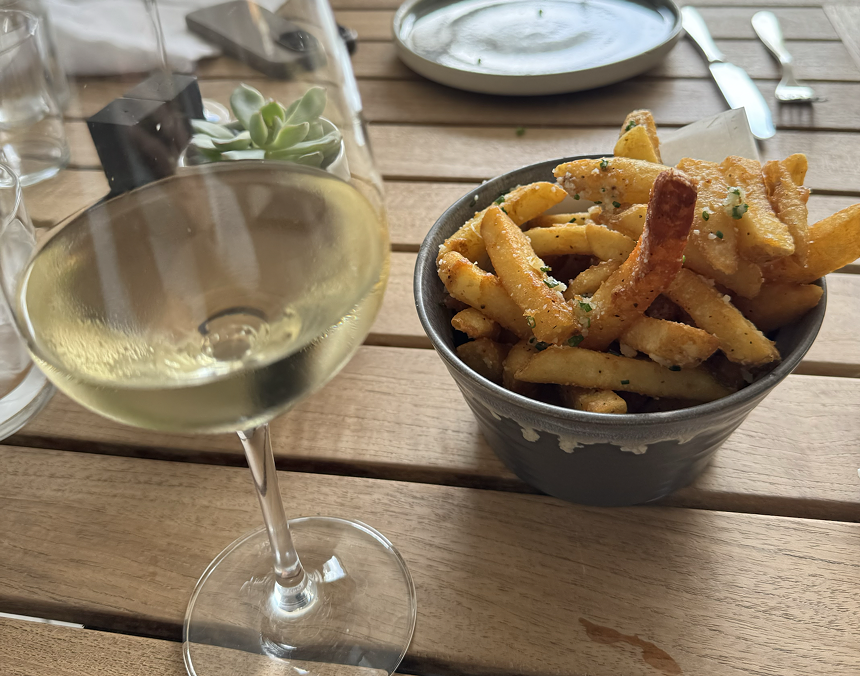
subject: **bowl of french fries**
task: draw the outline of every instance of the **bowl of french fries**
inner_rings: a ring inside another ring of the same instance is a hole
[[[550,495],[581,503],[608,506],[636,504],[656,500],[692,481],[751,410],[797,366],[814,341],[824,317],[826,298],[823,276],[860,257],[860,203],[814,224],[807,224],[806,156],[798,154],[762,165],[756,160],[730,156],[720,163],[684,158],[674,168],[661,164],[657,131],[649,112],[633,111],[624,122],[614,155],[570,157],[527,166],[493,179],[461,198],[440,217],[421,246],[415,272],[415,299],[423,327],[454,378],[491,448],[521,479]]]

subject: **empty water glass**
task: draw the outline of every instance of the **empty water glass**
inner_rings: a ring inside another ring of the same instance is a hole
[[[35,14],[19,10],[0,10],[0,158],[16,172],[22,185],[31,185],[54,175],[69,162],[69,150],[64,131],[62,113],[52,81],[47,44],[43,37],[43,25]]]
[[[42,372],[32,364],[25,345],[15,325],[13,317],[4,295],[0,294],[0,440],[17,431],[47,403],[54,391]],[[6,290],[13,289],[16,281],[36,249],[36,233],[25,209],[19,183],[13,171],[7,166],[0,164],[0,282]]]

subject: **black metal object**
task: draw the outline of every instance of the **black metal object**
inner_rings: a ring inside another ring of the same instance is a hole
[[[124,96],[113,101],[86,121],[113,196],[173,174],[179,157],[191,138],[192,132],[190,119],[203,119],[203,103],[195,77],[160,72],[143,81]]]

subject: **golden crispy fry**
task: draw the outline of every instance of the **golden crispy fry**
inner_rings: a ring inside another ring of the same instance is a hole
[[[734,298],[734,304],[759,330],[766,332],[789,324],[799,319],[817,305],[823,293],[823,288],[813,284],[798,284],[779,282],[771,282],[763,285],[758,296],[754,299]]]
[[[850,263],[860,257],[860,204],[854,204],[810,226],[809,231],[809,244],[806,268],[793,257],[778,260],[766,266],[763,271],[767,280],[801,283],[810,283],[821,277]]]
[[[438,273],[449,294],[454,298],[479,310],[486,316],[523,339],[531,336],[531,331],[521,310],[510,297],[499,279],[493,274],[486,272],[457,252],[448,252],[438,262]]]
[[[624,346],[646,354],[654,361],[664,366],[694,367],[712,355],[719,347],[719,340],[705,331],[685,324],[644,316],[632,325],[619,339],[622,346],[622,352],[626,354]]]
[[[505,388],[522,395],[532,397],[536,396],[538,387],[535,383],[528,383],[518,380],[515,375],[529,360],[533,354],[537,353],[537,350],[530,341],[524,340],[511,347],[503,364],[503,372],[502,383]]]
[[[623,211],[611,214],[605,214],[601,213],[598,217],[600,223],[611,229],[621,233],[634,240],[638,240],[644,228],[645,220],[647,212],[647,204],[637,204]]]
[[[730,188],[730,196],[734,195],[732,188],[741,188],[737,206],[728,208],[733,212],[732,217],[741,216],[735,220],[738,239],[738,250],[745,259],[755,263],[761,264],[791,255],[795,249],[789,228],[776,217],[768,199],[759,161],[734,156],[730,156],[720,164]],[[743,205],[747,206],[746,212]]]
[[[672,281],[682,265],[682,257],[692,221],[696,198],[696,192],[692,182],[677,170],[669,169],[657,177],[649,204],[644,231],[635,249],[621,267],[602,284],[589,303],[592,309],[591,325],[582,344],[584,348],[604,350],[642,315],[651,303]]]
[[[503,364],[511,346],[496,342],[488,338],[480,338],[476,340],[464,343],[456,348],[457,353],[464,363],[479,374],[497,384],[501,384],[503,379]]]
[[[502,206],[517,225],[521,225],[562,201],[566,195],[565,191],[556,184],[548,182],[538,182],[515,188],[503,196]],[[485,250],[480,230],[482,221],[487,209],[477,213],[440,246],[437,262],[447,253],[453,251],[458,252],[472,262],[478,262],[484,254]]]
[[[711,401],[729,394],[733,391],[721,385],[708,373],[700,369],[670,370],[650,361],[628,358],[579,348],[560,346],[552,346],[534,355],[515,376],[522,381],[551,383],[606,390],[610,389],[635,392],[655,397],[663,397],[704,401]]]
[[[554,174],[563,188],[575,199],[581,198],[595,202],[608,208],[617,208],[614,204],[628,203],[632,204],[648,202],[652,186],[658,175],[669,167],[645,161],[619,157],[607,157],[602,159],[589,159],[577,160],[559,165],[554,169]]]
[[[602,283],[612,275],[621,265],[623,261],[621,259],[602,261],[580,273],[575,279],[570,281],[567,289],[563,295],[568,300],[573,300],[575,296],[590,295],[596,292]]]
[[[808,168],[808,164],[807,157],[802,153],[794,153],[781,162],[789,171],[793,183],[798,186],[802,186],[805,182],[805,178]]]
[[[500,325],[487,317],[479,310],[470,307],[459,312],[452,318],[451,323],[453,327],[457,330],[467,334],[472,339],[484,338],[497,339],[500,332]]]
[[[614,155],[617,157],[624,157],[652,162],[659,163],[660,161],[644,126],[638,125],[632,127],[621,135],[614,148]]]
[[[561,295],[564,287],[541,269],[547,267],[535,253],[527,236],[500,208],[493,206],[488,210],[482,225],[482,235],[495,270],[505,289],[513,300],[521,309],[538,340],[551,343],[564,341],[580,328],[573,310]]]
[[[721,349],[731,361],[746,365],[762,365],[781,359],[777,349],[764,335],[731,304],[729,297],[721,294],[705,279],[685,269],[680,271],[666,292],[670,299],[683,308],[692,318],[698,327],[717,337]]]
[[[660,155],[660,144],[655,123],[653,116],[649,110],[642,109],[633,111],[627,115],[621,129],[620,135],[622,135],[636,126],[644,127],[646,131],[657,158],[656,162],[662,162]]]
[[[795,246],[794,258],[801,265],[806,265],[808,256],[808,212],[806,204],[808,193],[793,182],[787,161],[770,161],[763,166],[763,174],[768,197],[775,214],[788,228]]]
[[[737,271],[739,257],[736,231],[734,221],[725,211],[725,203],[728,187],[718,164],[699,160],[684,158],[676,166],[695,182],[697,187],[697,204],[689,244],[699,249],[711,267],[725,274],[731,275]]]
[[[698,248],[694,246],[688,246],[685,252],[685,267],[710,279],[735,292],[744,297],[753,298],[758,294],[762,284],[763,276],[761,267],[742,258],[738,259],[738,268],[735,273],[728,275],[712,267]]]
[[[599,413],[622,414],[627,413],[627,404],[625,400],[610,390],[604,390],[588,389],[579,387],[562,385],[559,389],[562,400],[568,407],[578,410]]]
[[[635,241],[622,234],[596,224],[590,223],[585,225],[574,225],[570,224],[530,229],[526,233],[536,254],[540,256],[575,254],[593,255],[603,260],[626,259],[635,246]]]
[[[701,249],[695,245],[691,246],[689,238],[684,255],[684,266],[708,278],[713,279],[727,288],[747,298],[752,298],[758,293],[762,283],[762,271],[760,267],[741,258],[737,260],[738,267],[733,274],[727,274],[711,266]],[[643,229],[647,205],[635,205],[623,212],[606,217],[602,215],[598,218],[610,228],[621,232],[634,239],[638,239]]]
[[[591,220],[587,212],[579,212],[577,213],[549,214],[543,214],[531,219],[528,223],[523,226],[523,230],[539,227],[547,227],[551,226],[571,223],[572,224],[584,225]]]

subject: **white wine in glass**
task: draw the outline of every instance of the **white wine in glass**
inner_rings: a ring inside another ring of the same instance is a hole
[[[33,359],[60,390],[89,409],[114,420],[149,429],[185,433],[237,432],[244,446],[265,526],[234,541],[211,563],[194,588],[183,627],[185,665],[192,676],[236,676],[391,674],[402,660],[412,636],[416,614],[415,588],[402,557],[386,538],[370,526],[342,517],[311,517],[288,520],[283,509],[267,423],[322,386],[340,370],[364,340],[379,309],[388,276],[389,240],[380,184],[366,138],[355,81],[328,4],[323,0],[290,0],[292,34],[280,42],[314,50],[273,79],[256,78],[254,91],[238,82],[230,103],[237,118],[217,129],[195,120],[196,161],[180,161],[173,174],[111,198],[65,220],[40,242],[32,258],[3,287]],[[271,30],[259,30],[261,44],[272,40]],[[156,135],[138,147],[159,148]],[[315,513],[314,495],[309,495],[308,510]]]

